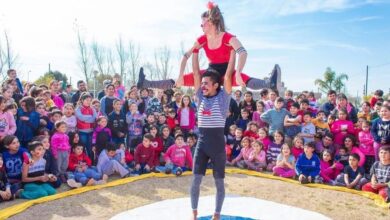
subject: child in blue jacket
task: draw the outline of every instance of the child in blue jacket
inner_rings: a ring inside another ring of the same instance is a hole
[[[315,146],[314,142],[308,142],[310,143],[305,143],[304,148],[304,153],[303,153],[298,157],[295,168],[298,179],[301,184],[311,183],[315,182],[316,183],[320,183],[322,182],[319,174],[320,172],[320,161],[319,157],[315,154],[314,155]]]

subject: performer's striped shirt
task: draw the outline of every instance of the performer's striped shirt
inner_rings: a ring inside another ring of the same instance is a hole
[[[200,88],[197,92],[198,102],[198,128],[224,128],[225,126],[226,117],[229,107],[229,103],[231,99],[224,89],[221,89],[215,96],[211,97],[204,97]]]

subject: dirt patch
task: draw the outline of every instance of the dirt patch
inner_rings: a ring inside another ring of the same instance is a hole
[[[167,199],[180,198],[189,196],[189,187],[191,183],[191,176],[186,176],[177,178],[154,178],[138,181],[120,186],[93,191],[34,206],[21,213],[10,218],[23,220],[28,219],[107,219],[119,213],[127,210]],[[226,193],[258,198],[302,208],[308,210],[319,212],[333,219],[388,219],[390,215],[390,210],[376,206],[372,200],[353,194],[322,189],[318,189],[287,183],[280,181],[261,178],[237,174],[226,175]],[[212,176],[208,175],[203,180],[201,191],[201,196],[210,195],[215,194],[214,182]],[[0,204],[0,209],[24,201],[18,200],[10,203],[4,203]],[[60,191],[66,190],[63,187]]]

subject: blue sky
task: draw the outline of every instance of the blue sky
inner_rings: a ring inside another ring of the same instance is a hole
[[[362,94],[366,65],[369,65],[369,93],[379,88],[389,92],[390,72],[390,1],[360,0],[353,1],[345,0],[304,0],[294,1],[270,0],[254,1],[247,0],[241,1],[228,0],[217,2],[223,12],[229,31],[237,36],[249,53],[247,64],[244,71],[253,77],[264,77],[272,68],[275,63],[279,63],[282,69],[282,79],[288,88],[296,91],[303,90],[317,91],[314,85],[314,80],[321,77],[327,66],[339,73],[347,73],[350,78],[347,84],[349,93],[353,95]],[[14,47],[19,56],[18,64],[20,74],[27,79],[27,72],[31,70],[30,79],[35,79],[45,72],[50,61],[52,68],[69,74],[74,82],[81,77],[80,71],[76,64],[77,60],[76,38],[73,23],[76,18],[83,29],[83,33],[88,42],[95,40],[109,47],[113,47],[119,35],[126,40],[132,40],[140,45],[143,62],[151,61],[154,49],[166,45],[176,54],[171,62],[173,69],[172,78],[178,75],[180,43],[183,42],[188,48],[200,33],[200,15],[205,9],[206,1],[182,1],[178,0],[156,1],[128,1],[116,0],[108,2],[100,0],[94,1],[50,1],[46,0],[30,1],[15,0],[3,2],[0,12],[0,31],[7,30],[11,38]]]

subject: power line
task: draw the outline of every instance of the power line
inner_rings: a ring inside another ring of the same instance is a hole
[[[375,68],[385,66],[390,65],[390,62],[386,62],[388,63],[378,64],[380,65],[368,66],[371,68]]]

